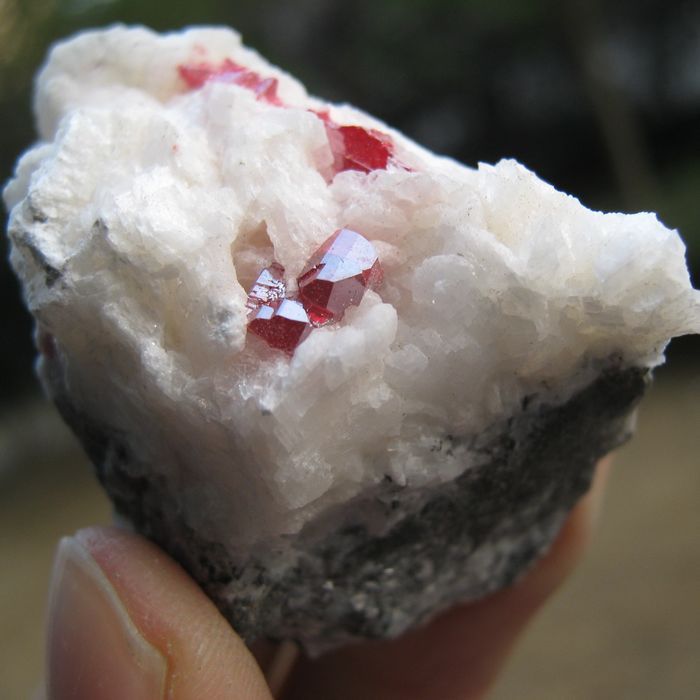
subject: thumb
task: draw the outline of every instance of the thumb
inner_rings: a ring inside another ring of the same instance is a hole
[[[112,528],[89,528],[61,541],[56,557],[49,601],[47,695],[49,700],[155,700],[159,699],[180,700],[210,699],[271,700],[272,696],[252,655],[211,602],[178,565],[154,545],[135,535]]]

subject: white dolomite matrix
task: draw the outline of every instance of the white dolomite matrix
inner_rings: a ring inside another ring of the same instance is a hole
[[[357,637],[395,635],[456,600],[478,597],[511,582],[551,542],[569,509],[587,486],[594,461],[628,435],[627,418],[671,337],[700,331],[700,293],[691,288],[680,237],[650,214],[604,214],[591,211],[511,160],[472,169],[429,153],[385,125],[350,106],[328,104],[307,95],[302,85],[249,50],[230,29],[200,28],[167,35],[120,26],[83,34],[54,47],[37,81],[36,107],[40,141],[23,156],[5,193],[10,215],[11,259],[37,323],[40,379],[89,453],[119,512],[180,559],[245,637],[292,637],[316,652]],[[370,290],[335,323],[314,329],[291,355],[274,350],[247,332],[247,292],[265,267],[281,265],[292,285],[323,241],[342,227],[357,231],[375,246],[383,272],[383,285]],[[361,143],[352,154],[349,138],[371,140],[375,151],[367,156]]]

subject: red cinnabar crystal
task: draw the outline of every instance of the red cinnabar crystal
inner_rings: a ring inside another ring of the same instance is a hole
[[[181,77],[191,89],[201,88],[207,82],[213,80],[235,84],[253,91],[258,99],[277,106],[282,106],[282,102],[277,95],[278,80],[274,78],[264,78],[257,73],[239,65],[227,58],[216,66],[206,63],[179,66],[178,70]]]
[[[359,304],[366,290],[375,288],[381,283],[383,275],[376,251],[372,244],[360,234],[349,229],[339,229],[327,240],[312,257],[298,279],[299,297],[314,325],[320,325],[324,323],[341,319],[348,306]]]
[[[248,330],[262,338],[271,347],[292,354],[296,348],[306,337],[311,330],[309,319],[301,303],[295,300],[284,299],[275,305],[264,305],[259,307],[248,326]]]
[[[392,143],[388,136],[374,129],[368,129],[358,126],[339,126],[326,122],[326,129],[335,159],[335,168],[338,173],[347,170],[355,170],[367,173],[375,170],[386,169],[393,152]]]
[[[331,150],[334,156],[334,169],[336,174],[346,170],[356,170],[367,173],[379,169],[386,169],[393,154],[393,143],[387,135],[375,129],[368,129],[358,126],[345,126],[339,125],[332,120],[327,110],[313,111],[324,123]]]

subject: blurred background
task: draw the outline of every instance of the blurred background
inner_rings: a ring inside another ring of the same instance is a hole
[[[688,261],[697,284],[700,274],[700,4],[695,0],[397,0],[236,0],[227,4],[210,0],[0,0],[0,182],[10,177],[17,155],[34,140],[31,100],[32,78],[51,42],[80,29],[115,22],[142,23],[162,31],[190,24],[229,24],[242,32],[247,43],[304,81],[311,92],[330,100],[350,101],[394,125],[428,147],[472,165],[506,156],[517,158],[541,176],[593,208],[622,211],[655,210],[666,225],[680,229],[688,247]],[[700,426],[698,338],[676,340],[641,411],[639,436],[619,454],[599,532],[587,562],[530,629],[494,694],[495,699],[700,698],[700,458],[694,434]],[[18,286],[7,264],[7,241],[0,242],[0,699],[27,698],[41,674],[41,638],[48,573],[56,538],[83,525],[109,520],[109,507],[93,480],[84,456],[39,393],[32,371],[31,321],[22,307]]]

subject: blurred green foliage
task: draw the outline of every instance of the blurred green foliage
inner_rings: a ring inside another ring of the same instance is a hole
[[[0,180],[7,180],[19,153],[34,139],[30,107],[32,78],[52,41],[84,28],[117,22],[145,24],[159,30],[176,29],[188,24],[227,24],[238,28],[250,45],[303,80],[311,91],[329,99],[353,102],[403,130],[427,146],[470,164],[512,156],[594,208],[624,210],[656,210],[667,225],[680,228],[689,246],[689,256],[695,271],[700,267],[700,212],[696,199],[700,180],[700,86],[697,67],[700,56],[700,4],[693,0],[621,0],[613,4],[597,0],[295,0],[237,0],[231,4],[207,0],[0,0]],[[0,349],[0,372],[7,395],[31,383],[30,323],[20,303],[15,281],[6,265],[0,267],[3,339]],[[6,242],[1,241],[0,254],[6,255]]]

